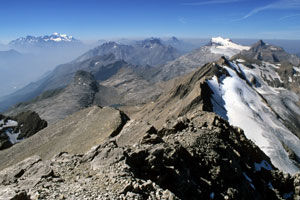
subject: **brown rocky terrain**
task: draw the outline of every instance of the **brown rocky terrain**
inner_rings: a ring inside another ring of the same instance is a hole
[[[210,101],[210,97],[212,92],[207,85],[206,81],[214,76],[214,75],[223,73],[227,73],[219,66],[226,62],[226,59],[221,59],[216,63],[209,63],[200,68],[194,72],[188,74],[180,78],[176,79],[176,82],[173,82],[173,87],[164,95],[157,99],[156,103],[149,103],[144,106],[141,110],[132,116],[132,118],[150,123],[157,127],[161,128],[165,121],[171,119],[176,119],[181,116],[188,114],[194,110],[212,111],[212,105]]]
[[[107,137],[103,135],[99,135],[103,140],[88,151],[77,154],[57,151],[55,155],[49,160],[34,156],[1,171],[0,176],[0,199],[252,199],[299,199],[299,175],[291,176],[278,171],[271,163],[268,157],[255,145],[245,137],[242,130],[231,126],[224,120],[212,113],[200,111],[195,113],[188,118],[184,117],[169,121],[162,129],[158,130],[153,127],[139,132],[139,139],[132,136],[130,131],[123,131],[133,125],[128,125],[116,136]],[[86,135],[89,130],[81,133]],[[128,140],[135,138],[135,142]],[[93,118],[99,118],[93,114]],[[103,125],[101,121],[97,123]]]
[[[101,108],[96,106],[93,106],[77,112],[65,119],[47,127],[36,134],[17,144],[8,149],[0,151],[0,170],[33,155],[37,155],[44,159],[49,159],[57,153],[65,151],[72,153],[83,153],[89,150],[93,146],[103,142],[108,137],[117,134],[127,120],[127,117],[121,112],[112,108],[108,107]]]

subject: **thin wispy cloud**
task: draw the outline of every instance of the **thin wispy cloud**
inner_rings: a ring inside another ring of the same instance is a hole
[[[279,20],[286,20],[287,19],[296,17],[300,16],[300,14],[294,14],[292,15],[288,15],[280,18]]]
[[[280,0],[264,6],[258,7],[254,9],[243,17],[240,19],[245,19],[250,17],[260,12],[268,10],[300,10],[300,0]]]
[[[244,0],[211,0],[209,1],[202,1],[190,3],[183,3],[180,5],[193,6],[199,6],[213,4],[225,4],[237,2],[242,1]]]

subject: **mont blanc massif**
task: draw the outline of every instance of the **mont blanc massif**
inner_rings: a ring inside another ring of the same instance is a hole
[[[238,199],[253,200],[300,199],[300,57],[285,51],[282,47],[260,40],[248,45],[243,45],[229,39],[214,37],[202,45],[196,46],[175,37],[165,39],[153,38],[134,40],[100,41],[94,46],[86,46],[80,41],[71,36],[56,33],[49,36],[29,36],[11,41],[8,45],[12,50],[0,51],[0,66],[7,66],[12,63],[14,67],[27,62],[34,57],[35,53],[22,53],[26,50],[33,49],[37,52],[42,48],[45,54],[80,48],[85,50],[77,53],[75,58],[52,63],[56,67],[33,80],[27,82],[11,92],[6,92],[20,79],[14,70],[1,84],[4,95],[0,97],[0,200],[55,199],[162,199],[168,200],[179,199],[189,200],[204,199]],[[21,75],[27,77],[26,70]]]

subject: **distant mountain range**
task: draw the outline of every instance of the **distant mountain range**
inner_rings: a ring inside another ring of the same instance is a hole
[[[25,86],[29,83],[37,80],[46,73],[52,70],[59,64],[69,62],[93,47],[89,44],[85,44],[71,36],[64,34],[55,33],[51,35],[39,36],[30,36],[19,38],[10,42],[9,44],[1,46],[0,53],[0,97],[12,93]]]
[[[160,39],[152,38],[136,42],[132,45],[125,45],[114,42],[105,43],[85,53],[70,63],[63,64],[58,66],[49,74],[38,81],[30,84],[18,91],[6,97],[2,98],[1,105],[1,111],[17,103],[30,100],[40,95],[49,90],[54,90],[66,87],[71,83],[75,74],[79,70],[84,70],[91,73],[98,82],[102,83],[107,87],[113,88],[127,100],[122,100],[116,103],[130,103],[145,102],[155,96],[159,96],[161,89],[154,84],[161,81],[166,81],[178,76],[186,74],[203,65],[217,60],[222,56],[229,58],[240,53],[240,57],[248,60],[255,59],[260,59],[256,56],[260,53],[264,61],[271,62],[279,61],[283,63],[298,63],[297,59],[293,56],[284,52],[281,48],[270,45],[266,45],[260,42],[260,44],[255,44],[251,47],[241,45],[234,43],[229,39],[219,38],[212,38],[207,45],[179,57],[175,48],[163,44]],[[291,82],[284,87],[291,88],[296,92],[296,82]],[[294,77],[292,73],[285,80],[296,80],[297,76]],[[139,95],[132,94],[130,98],[129,87]],[[146,99],[140,100],[145,92],[149,93]],[[278,60],[268,60],[270,56]],[[121,80],[130,84],[123,85]],[[273,83],[280,87],[281,83]],[[176,42],[176,38],[171,39]],[[274,51],[276,47],[279,51]],[[133,95],[137,99],[132,99]],[[154,65],[152,68],[150,64]]]
[[[164,65],[156,69],[160,72],[155,72],[155,76],[152,78],[157,81],[164,80],[168,80],[177,76],[182,75],[188,73],[201,66],[209,62],[217,60],[222,56],[226,56],[228,58],[242,51],[242,50],[246,50],[251,47],[241,45],[234,43],[229,39],[226,39],[219,37],[215,38],[212,38],[208,44],[193,51],[189,53],[185,54],[174,60],[169,62]]]
[[[2,98],[1,105],[1,111],[16,103],[29,100],[41,94],[46,91],[65,87],[70,84],[77,70],[84,70],[92,73],[97,81],[104,81],[117,74],[120,69],[125,68],[129,68],[134,69],[129,73],[135,73],[134,77],[139,77],[144,80],[143,83],[145,84],[168,80],[177,76],[188,73],[208,62],[214,61],[223,56],[231,57],[234,53],[237,53],[244,49],[249,49],[249,47],[236,44],[227,39],[219,38],[213,38],[209,44],[183,56],[179,57],[179,54],[174,47],[164,45],[159,38],[151,38],[141,41],[134,42],[134,45],[124,45],[113,42],[109,42],[99,46],[85,53],[80,57],[69,63],[57,66],[50,74],[38,81],[30,84],[18,91],[6,97]],[[126,73],[124,75],[129,71],[126,70],[121,71]],[[154,95],[159,93],[151,92]],[[113,84],[108,86],[117,86]],[[173,38],[173,41],[177,40]]]
[[[178,51],[173,47],[169,45],[164,45],[159,38],[150,38],[140,41],[138,41],[131,45],[120,44],[115,42],[111,42],[105,43],[87,52],[74,61],[81,61],[97,56],[106,55],[112,53],[115,57],[117,59],[123,60],[129,63],[136,65],[144,65],[142,66],[148,65],[153,66],[166,63],[168,61],[174,60],[176,58],[180,55]]]
[[[80,41],[76,39],[72,36],[69,36],[65,34],[54,33],[51,35],[37,36],[33,36],[27,35],[29,36],[19,38],[9,42],[9,46],[14,47],[19,47],[17,48],[24,47],[49,47],[57,45],[65,45],[70,44],[79,43]]]
[[[17,121],[9,121],[7,116],[14,116],[30,109],[49,122],[49,126],[22,141],[12,140],[17,144],[0,151],[0,198],[5,199],[26,199],[33,197],[54,199],[67,197],[74,198],[125,199],[282,199],[300,199],[299,185],[300,181],[300,58],[286,52],[280,47],[266,43],[261,40],[249,46],[240,45],[229,39],[218,37],[212,39],[207,44],[191,52],[178,57],[176,49],[156,38],[152,38],[126,45],[113,42],[108,42],[88,51],[71,62],[58,66],[46,76],[13,94],[1,99],[0,104],[2,110],[9,108],[4,115],[0,115],[0,135],[5,143],[24,132],[18,132]],[[168,42],[175,45],[181,41],[172,37]]]

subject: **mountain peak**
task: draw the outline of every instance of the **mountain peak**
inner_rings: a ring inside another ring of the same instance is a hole
[[[179,42],[178,38],[174,36],[172,36],[169,40],[169,41],[174,42]]]
[[[78,40],[73,37],[66,34],[60,34],[56,32],[51,35],[38,36],[34,36],[28,35],[26,37],[22,37],[12,41],[8,44],[16,46],[25,45],[39,45],[50,44],[67,43],[78,42]]]
[[[73,82],[73,86],[89,86],[92,90],[97,91],[98,89],[97,82],[94,77],[91,73],[83,70],[78,70],[75,75],[74,78]]]
[[[260,40],[254,44],[253,47],[259,47],[266,46],[266,43],[262,40]]]
[[[54,34],[53,32],[53,34],[49,36],[47,35],[42,37],[43,40],[46,41],[50,41],[48,40],[52,41],[51,40],[55,42],[70,42],[74,41],[74,40],[73,36],[69,36],[66,34],[60,34],[55,32]]]
[[[233,42],[231,39],[227,38],[217,37],[213,37],[210,41],[207,46],[209,47],[212,53],[221,54],[225,55],[229,57],[230,57],[244,50],[249,50],[250,48],[251,47],[241,45]]]
[[[144,47],[145,48],[150,48],[154,46],[152,45],[162,45],[161,40],[158,38],[151,37],[151,38],[146,39],[137,43],[139,45]]]
[[[222,45],[225,46],[223,45],[228,45],[229,43],[233,43],[231,39],[227,38],[219,37],[212,37],[210,41],[212,44]]]

